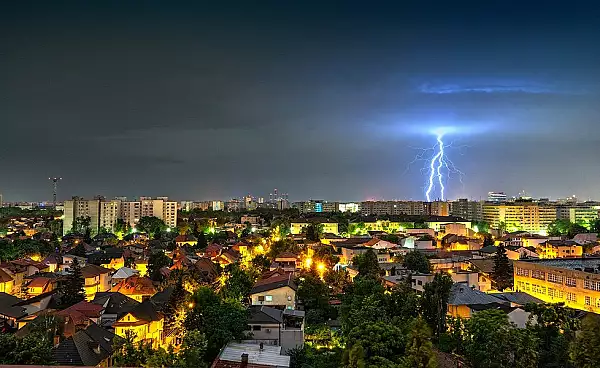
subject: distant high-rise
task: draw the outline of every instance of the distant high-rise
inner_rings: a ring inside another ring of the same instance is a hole
[[[89,217],[90,221],[90,229],[92,235],[98,234],[101,228],[106,229],[112,232],[120,213],[120,208],[121,202],[118,200],[107,200],[103,197],[98,196],[93,199],[85,199],[78,197],[74,197],[70,200],[65,200],[64,205],[63,234],[67,234],[72,230],[73,222],[78,218],[84,218]]]
[[[482,202],[478,201],[470,201],[467,199],[460,199],[450,202],[450,215],[460,217],[472,221],[483,221],[483,211]]]
[[[503,192],[488,192],[488,196],[487,198],[488,202],[499,203],[505,203],[507,200],[507,195]]]
[[[121,202],[120,217],[126,222],[133,226],[138,223],[141,217],[156,217],[164,221],[165,224],[170,227],[176,227],[177,223],[177,201],[168,201],[168,197],[158,197],[154,198],[148,197],[140,197],[140,201],[127,201]]]

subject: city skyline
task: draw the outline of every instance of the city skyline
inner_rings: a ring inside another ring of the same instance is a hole
[[[4,138],[0,159],[3,170],[0,187],[6,201],[41,200],[49,198],[46,177],[61,176],[59,197],[148,193],[186,199],[232,198],[280,185],[296,199],[321,198],[364,200],[370,198],[425,199],[426,176],[420,162],[409,165],[421,149],[433,146],[433,129],[451,126],[455,149],[447,152],[464,175],[462,184],[456,177],[447,181],[447,198],[480,198],[492,189],[516,194],[524,188],[538,197],[556,198],[574,194],[581,198],[600,198],[600,189],[590,184],[600,180],[596,159],[600,147],[595,130],[600,114],[596,101],[600,98],[597,40],[600,36],[595,7],[521,4],[516,12],[510,4],[444,5],[437,6],[388,3],[367,9],[349,2],[342,7],[318,3],[287,4],[191,5],[145,4],[143,13],[135,5],[122,3],[115,7],[99,4],[58,5],[41,2],[36,6],[20,4],[3,5],[0,17],[4,49],[0,59],[0,116]]]

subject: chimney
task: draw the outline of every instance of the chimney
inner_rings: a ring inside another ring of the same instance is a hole
[[[249,359],[249,355],[247,353],[243,353],[241,356],[241,361],[240,368],[246,368],[248,365]]]

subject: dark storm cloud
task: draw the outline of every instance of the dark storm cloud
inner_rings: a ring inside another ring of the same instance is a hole
[[[2,128],[0,192],[9,200],[49,198],[48,176],[62,175],[61,195],[168,195],[181,199],[225,198],[251,193],[264,197],[273,186],[290,193],[293,199],[316,198],[355,200],[370,198],[422,198],[423,178],[417,167],[404,171],[416,152],[410,147],[432,145],[430,130],[437,126],[461,127],[455,142],[468,148],[455,153],[454,161],[466,173],[464,185],[450,182],[449,194],[477,197],[492,189],[514,193],[525,188],[536,194],[557,196],[576,193],[583,197],[600,195],[592,183],[600,179],[594,157],[600,153],[596,132],[600,118],[598,81],[600,22],[597,9],[589,4],[566,5],[455,3],[408,5],[397,2],[335,4],[311,1],[294,4],[278,2],[252,2],[201,4],[111,2],[93,3],[76,2],[60,7],[49,2],[0,4],[0,119]]]

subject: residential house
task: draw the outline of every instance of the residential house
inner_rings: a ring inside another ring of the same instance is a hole
[[[64,366],[103,366],[105,367],[112,366],[112,362],[111,358],[114,352],[113,341],[116,335],[113,333],[95,324],[91,324],[86,328],[78,332],[59,343],[52,351],[53,359],[57,365]]]
[[[218,275],[218,271],[217,267],[214,262],[212,262],[209,258],[201,257],[194,264],[194,268],[201,277],[201,281],[212,283],[217,279]]]
[[[118,292],[135,300],[139,302],[142,302],[147,299],[154,295],[157,291],[153,284],[152,280],[146,277],[135,275],[123,280],[122,280],[112,287],[110,291],[113,292]]]
[[[0,321],[3,323],[0,323],[0,332],[4,332],[2,330],[6,328],[17,328],[17,319],[18,319],[27,315],[26,309],[15,305],[23,300],[12,295],[0,291]]]
[[[192,247],[197,245],[197,240],[193,235],[189,234],[184,234],[186,235],[178,235],[175,239],[176,245],[179,247],[188,246],[192,246]]]
[[[56,289],[57,279],[53,277],[39,276],[33,276],[30,281],[26,282],[26,292],[28,297],[34,297],[51,291]]]
[[[96,294],[92,303],[99,305],[103,308],[98,324],[104,327],[111,327],[119,318],[141,303],[120,293],[116,292],[101,292]]]
[[[125,267],[123,267],[119,269],[111,276],[111,282],[114,284],[124,279],[126,279],[132,276],[140,274],[139,273],[139,271],[131,268]]]
[[[478,272],[461,271],[459,272],[455,272],[449,273],[454,283],[461,283],[466,285],[477,290],[481,290],[482,288],[487,290],[486,284],[479,286],[479,276]],[[412,287],[417,293],[422,294],[424,291],[424,286],[430,282],[433,281],[435,274],[430,273],[426,274],[411,274],[412,283]]]
[[[290,356],[283,355],[284,349],[280,346],[275,346],[263,345],[252,343],[247,343],[229,342],[221,351],[210,367],[213,368],[283,368],[290,367]]]
[[[301,262],[298,255],[294,253],[288,252],[283,252],[275,258],[275,261],[270,265],[270,270],[274,270],[278,268],[282,268],[285,272],[294,272],[301,268]]]
[[[579,244],[574,241],[570,240],[549,240],[545,242],[538,245],[536,249],[536,253],[538,254],[540,259],[568,258],[577,258],[582,257],[583,253],[583,247]]]
[[[58,254],[49,254],[43,261],[42,259],[42,263],[46,264],[48,267],[48,272],[55,272],[59,270],[59,267],[62,262],[62,258],[63,257]]]
[[[292,310],[287,309],[283,310],[265,306],[254,305],[256,306],[250,306],[250,316],[248,322],[249,329],[248,333],[251,337],[252,341],[269,345],[281,346],[284,351],[302,347],[304,343],[304,311]]]
[[[125,337],[129,334],[133,334],[135,342],[141,342],[150,343],[154,349],[163,345],[164,315],[156,310],[156,306],[149,299],[132,308],[129,312],[128,312],[117,320],[113,325],[116,336]]]
[[[81,272],[85,280],[84,285],[86,300],[90,301],[94,299],[95,294],[98,292],[105,292],[110,290],[111,286],[110,270],[103,267],[92,264],[89,264],[81,268]]]
[[[398,245],[391,242],[380,239],[376,237],[374,237],[363,244],[363,246],[379,250],[380,249],[389,249],[397,247]]]
[[[0,268],[0,293],[2,293],[13,294],[14,284],[14,279],[11,274],[4,270]]]
[[[273,275],[272,277],[264,278],[256,282],[250,292],[251,304],[254,305],[262,305],[285,309],[296,309],[296,296],[297,286],[293,281],[291,272],[283,275]]]
[[[455,283],[451,289],[448,301],[448,314],[453,317],[470,318],[475,311],[481,310],[481,305],[488,305],[488,307],[502,305],[509,306],[511,304],[502,299],[478,290],[464,283]]]

